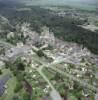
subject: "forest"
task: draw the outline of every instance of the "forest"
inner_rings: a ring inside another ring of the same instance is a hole
[[[41,28],[42,26],[46,26],[50,28],[50,31],[52,31],[56,37],[57,37],[64,40],[64,41],[75,42],[82,45],[83,47],[87,47],[92,53],[97,54],[98,54],[98,34],[96,30],[96,32],[92,32],[86,29],[84,29],[78,26],[79,25],[83,24],[84,23],[79,20],[75,20],[71,18],[66,17],[62,17],[55,15],[52,11],[44,9],[39,6],[32,6],[30,7],[30,6],[28,7],[32,10],[27,11],[23,10],[25,11],[17,11],[16,8],[13,8],[13,10],[10,6],[8,10],[8,8],[1,7],[0,9],[0,13],[4,16],[10,21],[13,26],[16,26],[18,24],[22,24],[23,22],[27,22],[31,24],[31,29],[38,32],[39,33],[41,32]]]

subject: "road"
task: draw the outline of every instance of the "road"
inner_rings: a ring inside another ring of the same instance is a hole
[[[11,61],[15,61],[17,58],[21,56],[25,56],[27,51],[31,49],[31,47],[28,46],[24,46],[19,48],[18,47],[13,48],[12,52],[6,52],[4,57],[0,57],[1,60],[8,60],[8,61],[11,60]],[[56,90],[53,85],[50,82],[46,76],[45,75],[42,71],[43,66],[40,66],[39,68],[36,68],[36,69],[43,78],[48,83],[52,90],[51,94],[53,96],[55,94],[56,96],[60,98],[60,96],[59,93]],[[62,100],[62,99],[56,99],[56,100]],[[54,93],[53,91],[55,91]],[[40,62],[41,63],[41,62]],[[53,93],[52,93],[53,92]]]
[[[30,50],[31,48],[30,46],[25,45],[21,47],[13,47],[12,50],[11,49],[5,52],[5,55],[4,56],[0,56],[0,60],[2,60],[2,61],[15,61],[18,57],[25,56],[27,53],[28,50]],[[11,52],[10,52],[11,51]]]
[[[43,72],[39,69],[36,70],[39,72],[39,73],[47,83],[48,83],[52,90],[55,90],[54,86],[51,84],[49,80]]]
[[[77,78],[72,75],[71,75],[68,73],[62,71],[54,67],[48,67],[55,71],[67,77],[71,80],[78,82],[80,85],[90,89],[90,90],[97,91],[98,93],[98,88],[95,87],[87,83],[86,82],[81,80]]]
[[[0,44],[4,46],[11,47],[13,47],[13,45],[11,44],[0,40]]]
[[[45,67],[44,64],[38,68],[36,68],[36,70],[43,78],[48,84],[52,90],[51,89],[50,96],[52,99],[53,100],[62,100],[62,99],[59,93],[51,83],[50,81],[42,71],[43,68]],[[42,62],[40,59],[40,64]],[[35,60],[37,60],[36,58]],[[34,60],[34,59],[33,58],[33,60]],[[43,63],[44,63],[44,62],[43,61]]]
[[[77,82],[82,86],[83,86],[89,89],[94,91],[98,91],[98,88],[97,88],[93,86],[88,83],[84,82],[86,81],[81,80],[76,77],[75,77],[72,75],[66,72],[64,72],[58,69],[59,68],[52,67],[55,66],[60,63],[62,62],[60,61],[63,61],[67,58],[63,59],[55,63],[52,63],[47,65],[43,62],[42,61],[41,59],[40,61],[36,59],[35,60],[40,62],[40,63],[43,65],[39,67],[40,73],[44,67],[49,68],[50,68],[55,71],[63,75],[64,76],[68,77],[69,79]],[[33,59],[34,61],[34,58]]]
[[[98,91],[98,89],[95,87],[79,79],[78,79],[72,75],[69,74],[58,69],[52,66],[56,66],[56,65],[61,63],[64,62],[68,63],[72,63],[76,65],[80,63],[75,63],[67,59],[71,57],[70,56],[68,57],[60,60],[56,60],[56,61],[52,63],[47,65],[43,62],[40,60],[37,61],[40,62],[43,66],[44,67],[39,67],[38,71],[45,80],[50,84],[49,80],[47,80],[46,76],[43,74],[41,70],[45,67],[50,68],[55,71],[61,74],[66,76],[67,77],[71,80],[77,81],[79,83],[83,86],[95,91]],[[24,46],[19,48],[17,47],[16,47],[12,50],[14,51],[10,53],[6,53],[5,57],[4,58],[5,59],[9,59],[7,60],[11,59],[14,59],[15,56],[15,59],[20,56],[23,56],[23,54],[27,53],[25,52],[31,49],[32,48],[28,46]],[[4,57],[0,57],[1,58],[2,58]],[[50,86],[53,88],[51,85]],[[37,60],[36,58],[35,60]]]

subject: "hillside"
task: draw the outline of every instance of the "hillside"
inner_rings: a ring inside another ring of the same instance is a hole
[[[17,7],[16,9],[10,9],[10,11],[7,7],[7,9],[3,8],[0,9],[0,13],[7,18],[8,18],[8,19],[11,23],[11,24],[15,26],[16,25],[20,23],[20,24],[24,22],[27,22],[31,24],[32,25],[30,25],[32,29],[37,31],[39,34],[41,31],[41,27],[46,25],[47,26],[49,27],[51,31],[53,31],[55,36],[66,41],[79,43],[80,44],[84,46],[82,47],[86,47],[92,51],[93,53],[98,54],[98,38],[97,40],[98,34],[94,32],[92,32],[90,31],[82,28],[78,26],[80,22],[75,21],[71,18],[65,17],[61,17],[54,14],[53,13],[52,11],[44,9],[38,6],[34,6],[29,8],[32,10],[26,11],[27,10],[23,11],[17,11]]]

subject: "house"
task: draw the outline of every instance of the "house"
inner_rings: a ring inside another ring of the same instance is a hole
[[[55,41],[55,38],[53,33],[49,31],[49,28],[45,27],[42,28],[43,32],[41,34],[40,38],[40,42],[43,44],[49,44],[54,45]]]
[[[7,38],[10,39],[12,37],[14,37],[14,32],[10,32],[9,34],[8,32]]]
[[[17,42],[17,47],[22,47],[23,46],[23,42],[19,42],[18,44]]]

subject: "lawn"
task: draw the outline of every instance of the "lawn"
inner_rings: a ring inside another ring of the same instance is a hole
[[[6,88],[7,92],[8,93],[4,94],[1,98],[0,96],[0,100],[11,100],[11,98],[12,98],[14,94],[14,90],[16,83],[17,82],[16,77],[14,77],[9,69],[2,69],[3,74],[0,76],[1,79],[3,75],[10,74],[12,75],[12,78],[10,78],[6,85],[7,85],[7,90]]]
[[[78,99],[74,97],[76,96],[74,96],[70,94],[69,93],[68,100],[75,100]]]
[[[2,75],[0,75],[0,80],[4,75],[8,74],[11,74],[10,70],[8,69],[3,68],[1,69],[2,71]]]

